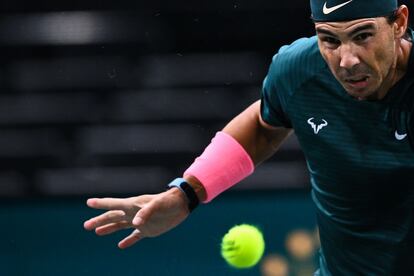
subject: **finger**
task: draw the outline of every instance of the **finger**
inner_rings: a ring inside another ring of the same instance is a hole
[[[141,233],[138,229],[135,229],[131,234],[118,243],[118,247],[122,249],[124,249],[131,246],[143,238],[142,234]]]
[[[96,234],[101,236],[111,234],[117,231],[126,229],[131,227],[130,223],[126,221],[121,221],[123,222],[113,223],[96,228],[95,231]]]
[[[152,215],[153,215],[156,210],[156,204],[151,203],[146,205],[137,212],[133,220],[132,219],[132,224],[135,226],[139,226],[145,223],[145,221],[148,221]]]
[[[91,198],[86,201],[88,206],[95,209],[112,210],[124,210],[128,208],[129,206],[129,202],[127,198]]]
[[[90,219],[84,222],[84,228],[88,230],[91,230],[104,225],[119,222],[125,220],[125,212],[121,210],[116,210],[112,211],[109,211],[102,214],[96,217]]]

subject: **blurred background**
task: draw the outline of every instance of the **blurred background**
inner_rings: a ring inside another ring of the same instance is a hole
[[[259,167],[254,174],[207,206],[202,206],[181,226],[160,238],[143,241],[132,249],[121,251],[116,248],[116,242],[128,233],[122,233],[103,238],[84,231],[82,225],[84,220],[99,213],[88,209],[83,202],[90,196],[123,197],[165,190],[166,184],[183,172],[201,152],[215,134],[234,116],[260,97],[261,84],[273,56],[279,47],[303,36],[312,36],[314,32],[307,0],[277,1],[268,0],[250,1],[126,1],[24,1],[0,2],[0,215],[2,225],[0,232],[0,275],[307,275],[313,270],[318,245],[305,161],[296,139],[293,135],[273,158]],[[232,225],[252,222],[263,229],[267,243],[265,257],[259,265],[247,271],[237,271],[228,267],[219,256],[220,238]],[[413,11],[413,4],[400,0]]]

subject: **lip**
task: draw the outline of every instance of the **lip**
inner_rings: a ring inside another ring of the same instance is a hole
[[[347,86],[351,87],[355,89],[362,89],[367,87],[368,85],[369,80],[369,76],[359,76],[361,77],[357,77],[349,78],[344,80],[347,85]]]

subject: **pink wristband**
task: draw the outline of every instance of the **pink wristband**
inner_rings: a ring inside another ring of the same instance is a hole
[[[240,144],[230,135],[224,132],[217,132],[216,135],[204,151],[184,173],[184,177],[190,175],[198,179],[204,187],[207,193],[207,197],[204,203],[208,202],[224,191],[228,189],[254,172],[254,164],[250,156]]]

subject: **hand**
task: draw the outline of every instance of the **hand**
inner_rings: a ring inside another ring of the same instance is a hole
[[[109,210],[108,211],[84,222],[84,228],[87,230],[95,230],[96,235],[107,235],[123,229],[135,228],[131,234],[118,243],[118,247],[122,249],[131,246],[143,238],[148,237],[154,237],[162,234],[170,230],[185,220],[189,213],[186,199],[182,192],[175,187],[165,192],[153,195],[145,195],[127,198],[92,198],[87,200],[87,205],[92,208],[98,209]]]

